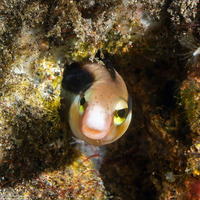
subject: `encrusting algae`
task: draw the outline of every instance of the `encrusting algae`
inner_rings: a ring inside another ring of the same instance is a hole
[[[8,198],[12,198],[35,199],[70,199],[106,199],[105,194],[105,189],[97,171],[92,167],[91,161],[86,157],[77,152],[72,154],[72,159],[75,154],[76,159],[70,165],[66,164],[56,170],[46,170],[37,176],[36,176],[30,180],[10,180],[10,183],[7,181],[4,182],[5,186],[9,183],[12,187],[4,187],[3,192],[1,195],[1,199]]]
[[[46,199],[124,199],[195,200],[200,198],[199,133],[199,45],[200,38],[199,31],[199,1],[173,1],[165,0],[161,1],[115,0],[66,0],[54,1],[2,0],[0,4],[0,198]],[[94,62],[96,53],[99,49],[110,54],[110,59],[126,83],[133,101],[133,118],[130,128],[124,136],[114,143],[101,148],[89,147],[71,137],[71,132],[60,114],[60,101],[61,83],[64,65],[88,59]],[[195,40],[195,46],[185,40],[187,35]],[[99,161],[97,168],[92,161],[93,156]],[[79,142],[82,148],[77,148]]]

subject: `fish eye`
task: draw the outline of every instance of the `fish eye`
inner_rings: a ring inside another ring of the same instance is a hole
[[[120,98],[115,107],[114,116],[114,124],[117,126],[121,125],[126,119],[128,115],[129,110],[128,109],[128,105],[127,101],[122,98]]]
[[[126,119],[126,118],[128,114],[128,108],[125,108],[117,110],[114,112],[114,124],[117,126],[121,125]]]
[[[126,113],[126,109],[121,109],[117,111],[117,113],[120,118],[124,118]]]
[[[87,103],[87,102],[84,96],[81,96],[79,102],[79,113],[82,114],[85,110]]]

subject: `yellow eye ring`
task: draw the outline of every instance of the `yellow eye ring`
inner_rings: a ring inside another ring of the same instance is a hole
[[[126,118],[128,114],[128,108],[125,108],[117,110],[114,112],[114,124],[117,126],[121,125],[126,119]]]
[[[87,103],[87,102],[84,96],[81,96],[79,102],[79,113],[82,114],[83,114],[83,113],[85,110]]]

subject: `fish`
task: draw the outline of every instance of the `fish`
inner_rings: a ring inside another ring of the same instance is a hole
[[[87,61],[79,62],[75,62],[69,65],[65,64],[61,86],[61,104],[63,108],[64,118],[68,120],[71,129],[75,137],[89,144],[96,146],[100,146],[112,143],[121,137],[127,130],[130,124],[132,116],[132,101],[127,89],[125,82],[114,68],[109,59],[101,59],[102,62],[93,62]]]

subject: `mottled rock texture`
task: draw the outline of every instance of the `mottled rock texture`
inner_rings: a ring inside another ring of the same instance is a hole
[[[181,0],[153,0],[149,1],[127,0],[34,0],[1,0],[0,5],[0,198],[49,199],[91,199],[176,200],[195,200],[200,198],[200,102],[199,60],[200,50],[200,5],[199,1]],[[99,48],[104,53],[108,52],[110,59],[124,79],[133,101],[133,119],[130,127],[126,134],[116,142],[99,149],[99,153],[87,151],[87,146],[74,150],[74,140],[68,127],[59,115],[60,103],[60,85],[64,64],[87,59],[93,60]],[[95,167],[87,156],[92,155],[101,161],[101,165]]]

